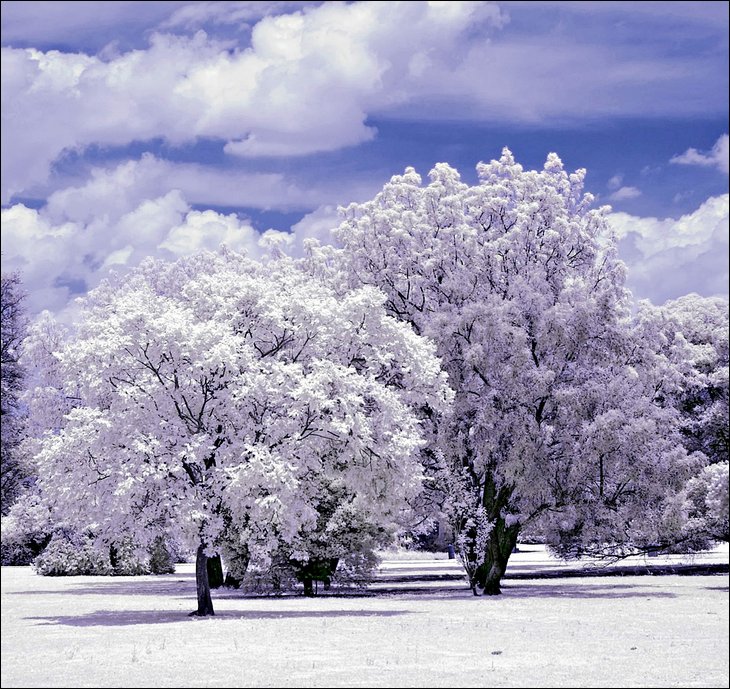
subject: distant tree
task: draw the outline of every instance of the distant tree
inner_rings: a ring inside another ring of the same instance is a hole
[[[688,450],[704,452],[711,464],[728,461],[730,452],[730,406],[729,381],[730,362],[729,331],[730,318],[728,302],[724,299],[702,297],[696,294],[690,294],[656,308],[645,304],[642,313],[646,319],[648,311],[657,320],[654,341],[659,343],[659,350],[676,370],[674,387],[665,393],[667,402],[672,404],[681,412],[683,441]]]
[[[42,436],[37,458],[42,489],[58,514],[81,532],[90,527],[98,538],[111,540],[120,531],[131,534],[138,545],[150,544],[163,532],[185,539],[196,548],[197,615],[214,614],[205,564],[224,539],[234,535],[253,560],[264,562],[284,543],[294,545],[319,526],[319,488],[322,478],[341,481],[351,508],[366,513],[370,522],[384,525],[398,519],[407,499],[420,489],[418,454],[423,442],[417,408],[427,404],[441,411],[450,395],[432,345],[385,313],[382,293],[366,286],[343,295],[282,259],[262,265],[232,253],[203,254],[171,264],[148,260],[126,278],[100,286],[88,296],[76,335],[55,355],[74,407],[61,418],[59,432]],[[292,556],[306,561],[308,553],[292,549]]]
[[[700,474],[689,481],[683,495],[685,502],[683,507],[687,515],[687,521],[682,520],[683,528],[681,534],[688,539],[707,538],[716,541],[730,541],[729,475],[728,461],[714,463],[704,468]]]
[[[20,360],[21,348],[26,330],[26,318],[23,306],[24,295],[20,277],[17,273],[1,275],[0,283],[0,477],[2,515],[6,515],[20,493],[23,485],[28,477],[28,472],[19,455],[18,449],[22,436],[23,422],[19,406],[19,399],[22,391],[24,374]]]
[[[728,473],[730,420],[729,415],[729,376],[730,358],[728,342],[729,311],[727,300],[690,294],[657,307],[643,302],[636,318],[637,336],[653,344],[659,375],[655,375],[655,399],[661,404],[674,407],[680,416],[681,440],[689,452],[702,452],[711,463],[690,479],[674,504],[675,510],[668,521],[664,540],[670,548],[673,540],[683,549],[707,548],[713,540],[728,540]]]
[[[456,534],[458,547],[475,593],[496,594],[519,532],[539,519],[547,519],[564,551],[573,554],[610,547],[633,548],[656,540],[668,498],[703,461],[701,456],[689,457],[680,444],[676,411],[656,402],[650,372],[641,369],[644,358],[655,365],[629,327],[629,295],[624,286],[625,267],[619,260],[605,220],[606,209],[590,210],[592,196],[583,193],[584,169],[568,175],[556,154],[550,154],[542,171],[524,171],[506,148],[500,160],[478,165],[479,184],[469,187],[449,165],[437,164],[426,187],[412,168],[391,180],[373,200],[349,206],[338,232],[351,285],[377,286],[386,293],[388,312],[434,342],[456,396],[453,416],[438,422],[438,442],[432,445],[431,485],[445,492],[443,508]]]

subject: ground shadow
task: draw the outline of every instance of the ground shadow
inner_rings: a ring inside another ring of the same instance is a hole
[[[675,593],[648,588],[640,585],[624,584],[609,585],[605,584],[588,584],[582,585],[566,583],[562,584],[502,584],[502,596],[478,596],[483,600],[499,601],[506,598],[551,598],[608,599],[647,598],[667,599],[676,597]],[[475,597],[470,588],[442,587],[416,588],[384,588],[377,591],[379,595],[405,600],[414,600],[426,598],[430,595],[439,600],[448,599],[456,600]]]
[[[675,597],[673,593],[657,590],[638,584],[615,583],[574,584],[567,581],[548,584],[512,583],[515,579],[503,581],[502,588],[503,594],[524,597],[546,598],[550,597],[569,598],[608,598],[651,597],[660,598]],[[102,582],[69,590],[13,592],[8,595],[48,594],[61,595],[148,595],[185,600],[195,600],[195,587],[193,581],[169,582],[167,586],[146,582]],[[379,597],[400,598],[450,597],[459,598],[473,595],[467,582],[460,586],[444,586],[433,585],[428,586],[388,585],[396,582],[381,582],[367,588],[335,588],[321,593],[310,600],[326,598],[375,598]],[[213,600],[307,600],[299,589],[275,593],[258,593],[224,588],[213,591]],[[710,589],[727,591],[728,587],[704,587]]]
[[[185,593],[195,589],[195,574],[181,574],[172,579],[168,578],[154,579],[136,579],[126,578],[122,580],[116,580],[112,577],[91,583],[73,584],[68,588],[54,590],[46,589],[8,592],[8,595],[153,595],[172,595]]]
[[[503,585],[502,592],[506,597],[557,598],[602,599],[653,598],[661,598],[665,599],[676,598],[676,593],[650,589],[644,586],[628,584],[610,584],[604,583],[577,585],[566,584],[544,585]]]
[[[375,611],[370,610],[300,611],[283,610],[279,611],[240,611],[225,610],[217,612],[215,616],[203,618],[191,617],[186,611],[119,611],[99,610],[90,613],[75,615],[27,617],[23,619],[35,620],[37,625],[60,625],[81,627],[94,626],[119,626],[191,622],[200,622],[218,619],[286,619],[310,617],[315,618],[362,617],[390,617],[415,613],[411,611],[399,610]]]

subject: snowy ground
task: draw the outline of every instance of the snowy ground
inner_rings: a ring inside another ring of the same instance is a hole
[[[214,619],[190,619],[186,613],[194,608],[194,578],[191,565],[183,565],[177,574],[160,577],[107,578],[103,577],[47,578],[36,576],[27,568],[2,568],[2,687],[138,687],[315,686],[390,687],[447,686],[637,686],[728,687],[728,579],[726,575],[506,580],[503,597],[475,599],[459,580],[420,582],[423,592],[358,596],[245,598],[236,592],[213,592],[217,615]],[[434,572],[455,573],[456,562],[436,558],[385,562],[380,587],[407,570],[417,579]],[[542,551],[529,548],[511,559],[513,572],[556,565]],[[727,561],[727,549],[710,557]]]

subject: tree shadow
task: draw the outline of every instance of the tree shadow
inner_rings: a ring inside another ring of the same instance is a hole
[[[552,598],[569,599],[626,599],[630,598],[657,599],[665,599],[676,598],[676,593],[650,589],[639,585],[625,584],[587,584],[583,585],[566,583],[560,584],[510,584],[502,583],[502,596],[475,596],[478,598],[497,602],[509,598],[533,598],[548,599]],[[430,595],[440,600],[447,599],[459,600],[476,598],[466,584],[465,587],[383,588],[371,593],[401,600],[416,600],[426,598]]]
[[[628,584],[612,584],[604,583],[597,584],[573,585],[569,584],[543,585],[502,585],[502,593],[507,597],[554,598],[570,598],[593,599],[661,598],[665,599],[676,598],[676,593],[649,589],[643,586]]]
[[[395,610],[377,611],[373,610],[295,611],[286,610],[278,611],[257,611],[225,610],[217,612],[215,616],[202,618],[195,617],[184,611],[168,611],[142,610],[133,611],[100,610],[80,615],[70,615],[27,617],[26,620],[35,620],[37,625],[59,625],[80,627],[95,626],[124,626],[192,622],[201,622],[205,620],[226,619],[280,619],[307,618],[372,617],[391,617],[415,613],[404,610]]]
[[[170,595],[186,593],[195,589],[195,576],[186,574],[176,574],[174,579],[167,578],[153,579],[124,578],[124,579],[107,578],[103,581],[87,582],[80,584],[72,584],[67,588],[55,590],[46,589],[42,590],[12,591],[7,595],[156,595]]]

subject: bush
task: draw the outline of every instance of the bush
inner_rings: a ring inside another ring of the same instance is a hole
[[[157,538],[150,548],[149,563],[149,571],[153,574],[170,574],[175,572],[175,558],[171,548],[169,548],[163,538]]]
[[[30,565],[34,558],[40,554],[50,541],[53,530],[49,509],[42,502],[39,495],[29,493],[22,496],[11,508],[8,515],[2,517],[1,527],[0,561],[3,566],[12,565]]]
[[[95,546],[89,535],[79,534],[60,529],[52,537],[49,544],[33,563],[37,573],[46,576],[105,575],[112,575],[114,571],[109,556],[109,551]]]
[[[137,548],[131,538],[127,537],[116,543],[109,545],[109,559],[112,569],[111,574],[117,576],[132,576],[150,574],[149,555],[145,550]]]

